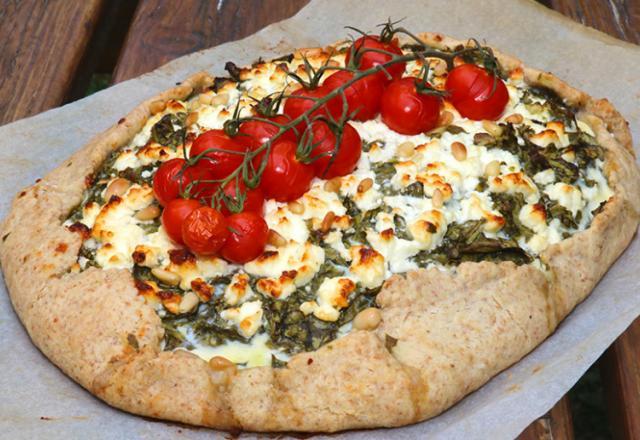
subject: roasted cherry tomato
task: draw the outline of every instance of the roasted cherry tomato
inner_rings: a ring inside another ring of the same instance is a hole
[[[265,168],[261,178],[261,187],[266,198],[273,199],[283,202],[293,201],[303,195],[310,187],[314,174],[314,170],[313,166],[302,163],[296,156],[297,144],[290,141],[274,142]]]
[[[312,142],[315,147],[312,151],[310,157],[313,158],[322,156],[312,162],[315,174],[317,176],[324,179],[330,179],[334,177],[347,175],[354,170],[361,155],[362,149],[362,141],[358,133],[349,123],[345,123],[342,134],[341,141],[334,158],[330,165],[332,151],[336,150],[336,143],[337,139],[334,133],[324,121],[317,121],[312,124],[312,134],[313,138]]]
[[[184,199],[178,198],[169,202],[164,208],[162,215],[162,223],[169,237],[175,242],[180,244],[184,244],[182,237],[182,226],[185,219],[195,210],[202,206],[197,200],[191,199]]]
[[[314,89],[300,88],[291,93],[291,97],[287,98],[284,104],[284,114],[292,120],[297,118],[309,110],[312,106],[316,104],[316,99],[323,98],[330,90],[322,86]],[[317,115],[330,115],[337,120],[342,115],[342,105],[333,99],[328,102],[308,116],[310,120]],[[296,125],[299,135],[301,135],[307,125],[304,121]]]
[[[217,210],[208,206],[200,206],[189,214],[184,220],[181,228],[182,238],[185,245],[193,252],[200,255],[214,255],[221,249],[229,235],[229,231],[227,228],[227,222],[223,214]]]
[[[242,179],[238,180],[240,184],[236,185],[236,180],[234,179],[227,183],[223,191],[226,196],[232,199],[232,203],[237,203],[238,199],[238,193],[245,195],[242,211],[239,212],[254,212],[262,216],[264,201],[264,196],[262,191],[260,188],[250,189],[246,187],[246,185]],[[228,206],[223,201],[221,208],[221,212],[226,216],[231,215],[232,213]]]
[[[210,180],[213,178],[208,168],[199,165],[183,168],[186,162],[183,158],[175,158],[161,164],[154,176],[153,185],[155,196],[163,207],[167,204],[178,197],[182,191],[187,191],[189,183],[198,180]],[[212,185],[209,183],[197,183],[188,189],[192,198],[197,198],[209,192]]]
[[[366,70],[378,65],[383,64],[391,60],[393,54],[402,55],[402,51],[394,41],[387,43],[380,41],[379,37],[375,36],[363,36],[355,41],[351,48],[347,51],[345,62],[348,66],[352,56],[352,53],[359,52],[359,61],[357,66],[359,70]],[[407,64],[403,62],[389,66],[386,70],[394,79],[400,78],[403,74]],[[391,79],[382,71],[377,74],[384,83],[388,83]],[[392,53],[388,54],[379,52],[369,51],[365,49],[381,50]]]
[[[456,67],[449,72],[445,85],[446,89],[449,93],[449,99],[462,116],[474,120],[497,120],[503,112],[509,100],[508,90],[502,80],[475,64],[463,64]]]
[[[241,264],[253,260],[263,253],[265,247],[267,242],[268,232],[268,226],[264,219],[259,215],[253,212],[244,212],[230,216],[226,219],[230,233],[224,245],[221,250],[221,255],[228,261]]]
[[[381,110],[381,116],[384,123],[393,130],[401,134],[412,135],[431,130],[437,125],[440,113],[441,99],[435,96],[419,93],[416,86],[417,78],[407,77],[392,81],[382,95]]]
[[[226,177],[243,163],[246,147],[237,142],[231,138],[222,130],[215,129],[207,131],[196,138],[190,150],[190,157],[192,158],[204,153],[206,157],[201,158],[197,165],[209,169],[214,179],[222,179]]]
[[[241,123],[238,131],[238,135],[233,139],[249,148],[249,149],[254,150],[259,147],[272,138],[279,132],[279,127],[264,121],[251,120]],[[266,119],[282,125],[288,124],[291,120],[285,115],[277,115]],[[293,129],[288,129],[277,140],[285,140],[296,141],[296,136]]]
[[[374,118],[377,114],[379,110],[381,97],[384,90],[384,84],[378,75],[370,75],[359,80],[344,90],[344,94],[348,105],[348,114],[353,115],[351,119],[361,121],[365,121]],[[327,89],[332,90],[337,88],[353,78],[354,74],[348,71],[337,71],[329,76],[325,81],[323,85]],[[336,96],[332,105],[338,108],[342,108],[344,103],[342,96]]]

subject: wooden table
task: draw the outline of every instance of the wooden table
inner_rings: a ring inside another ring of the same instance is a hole
[[[112,72],[112,82],[119,82],[149,71],[181,55],[249,35],[269,24],[293,15],[306,4],[309,0],[182,0],[180,9],[163,0],[48,0],[0,0],[0,40],[3,46],[0,52],[0,125],[47,110],[84,95],[92,72]],[[599,361],[606,392],[611,429],[615,437],[621,439],[640,439],[640,317],[616,340]],[[633,43],[640,44],[640,0],[538,0],[543,4],[577,21]],[[520,435],[519,439],[572,439],[574,435],[569,401],[566,395],[544,416],[534,422]]]

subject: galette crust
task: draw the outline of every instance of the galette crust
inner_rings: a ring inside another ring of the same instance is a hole
[[[356,331],[313,352],[295,355],[286,368],[259,367],[227,373],[213,371],[205,361],[185,351],[162,352],[159,347],[164,333],[158,315],[137,294],[130,271],[90,269],[80,273],[67,272],[77,258],[82,238],[61,225],[68,214],[81,200],[87,178],[113,150],[128,143],[148,119],[152,102],[184,98],[214,83],[208,73],[198,73],[177,86],[140,105],[116,125],[101,134],[34,185],[19,193],[0,231],[0,259],[12,303],[35,345],[69,376],[108,404],[137,414],[215,428],[266,431],[335,431],[347,429],[400,426],[434,417],[526,355],[551,334],[562,319],[584,299],[633,238],[640,218],[640,180],[627,123],[607,100],[596,100],[573,88],[551,74],[528,68],[515,58],[496,52],[506,69],[523,68],[527,83],[548,86],[580,110],[580,116],[589,122],[606,151],[605,172],[615,194],[588,229],[546,249],[540,259],[549,270],[546,274],[530,265],[517,267],[512,263],[462,263],[455,271],[419,270],[389,279],[377,298],[384,320],[375,332]],[[420,35],[427,43],[442,48],[465,44],[439,34],[425,33]]]

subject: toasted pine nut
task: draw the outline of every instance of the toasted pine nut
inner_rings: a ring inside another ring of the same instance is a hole
[[[210,105],[215,106],[221,105],[225,105],[228,103],[229,99],[229,95],[226,93],[221,93],[216,95],[211,98]]]
[[[203,93],[199,95],[198,98],[199,103],[206,105],[210,105],[212,100],[214,96],[208,93]]]
[[[353,328],[360,330],[372,330],[378,327],[382,319],[381,313],[379,309],[372,307],[363,310],[358,313],[355,317],[353,321]]]
[[[399,156],[403,158],[407,158],[412,157],[415,151],[415,144],[409,140],[398,145],[396,150],[398,155]]]
[[[373,185],[373,179],[371,178],[364,178],[359,184],[357,188],[357,192],[359,193],[363,193],[369,190]]]
[[[324,218],[320,227],[320,231],[324,233],[329,231],[331,229],[334,219],[335,219],[335,215],[333,211],[328,211],[330,212],[327,212]]]
[[[152,275],[159,279],[162,283],[169,285],[174,286],[179,284],[181,280],[181,276],[172,272],[159,268],[153,268],[151,271]]]
[[[497,137],[501,135],[503,130],[499,125],[492,121],[487,120],[483,120],[482,124],[484,129],[491,135],[495,137]]]
[[[538,114],[542,112],[544,108],[541,103],[534,103],[526,105],[525,105],[528,111],[532,114]]]
[[[166,104],[165,102],[160,100],[156,100],[156,101],[151,102],[149,108],[151,114],[153,115],[163,111],[166,109]]]
[[[122,178],[118,178],[113,180],[106,190],[104,196],[104,201],[109,201],[112,196],[122,196],[126,192],[130,185],[130,182],[126,179]]]
[[[188,126],[190,126],[194,124],[198,121],[199,116],[198,112],[190,112],[187,116],[185,121],[185,125]]]
[[[441,113],[439,117],[439,121],[438,125],[441,126],[446,126],[450,125],[453,121],[454,117],[452,113],[446,110]]]
[[[151,205],[147,207],[142,209],[135,214],[135,217],[139,220],[145,221],[155,219],[160,215],[160,211],[159,206]]]
[[[435,208],[441,208],[443,205],[443,195],[440,189],[435,189],[432,195],[432,206]]]
[[[339,192],[341,185],[341,179],[338,177],[336,177],[326,181],[324,185],[324,190],[328,192],[337,193]]]
[[[198,305],[199,301],[198,295],[191,291],[187,291],[184,295],[181,300],[179,307],[179,313],[186,313],[194,309]]]
[[[222,356],[213,356],[208,362],[210,368],[215,371],[224,371],[229,370],[230,372],[236,370],[236,365],[232,362],[226,358]]]
[[[496,160],[493,160],[487,164],[485,168],[485,174],[488,176],[497,176],[500,172],[500,162]]]
[[[513,124],[520,124],[522,123],[524,118],[523,117],[522,115],[518,113],[515,113],[505,118],[505,122]]]
[[[267,243],[276,247],[281,247],[286,245],[287,243],[286,239],[276,231],[271,229],[269,229],[268,234]]]
[[[301,202],[297,201],[293,201],[288,203],[288,207],[289,209],[292,213],[300,215],[304,213],[305,209],[304,205]]]
[[[461,161],[462,161],[466,160],[467,156],[467,150],[464,144],[463,144],[459,142],[453,142],[451,146],[452,154],[456,160]]]
[[[474,135],[474,144],[482,146],[487,145],[491,143],[495,140],[494,137],[489,134],[490,133],[479,132]]]

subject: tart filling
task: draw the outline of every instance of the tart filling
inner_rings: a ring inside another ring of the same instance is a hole
[[[220,355],[242,366],[283,365],[292,354],[313,350],[351,331],[357,313],[375,306],[375,297],[388,277],[427,266],[453,271],[459,262],[488,260],[541,265],[537,256],[549,246],[587,228],[612,193],[603,171],[604,150],[598,145],[588,124],[576,119],[570,107],[549,90],[527,86],[519,69],[509,72],[506,84],[510,100],[500,120],[476,121],[464,118],[446,99],[439,127],[429,132],[410,136],[393,132],[379,117],[363,122],[351,121],[363,141],[362,154],[354,173],[328,180],[316,178],[304,196],[288,203],[267,200],[263,215],[272,235],[263,255],[242,265],[232,264],[217,256],[201,257],[171,241],[159,218],[162,209],[153,196],[152,181],[160,163],[187,155],[194,138],[209,129],[219,129],[236,113],[251,115],[254,102],[286,88],[291,81],[286,72],[305,74],[303,58],[298,54],[275,61],[258,63],[236,72],[237,78],[218,81],[212,89],[183,101],[171,101],[151,118],[130,144],[113,152],[97,172],[80,206],[68,217],[67,226],[81,223],[90,229],[73,270],[81,271],[91,267],[131,270],[141,296],[156,307],[165,327],[164,350],[187,349],[206,359]],[[307,60],[316,67],[330,61],[344,67],[346,46],[333,53],[326,51],[307,54]],[[437,88],[443,86],[446,76],[433,58],[429,82]],[[408,62],[404,75],[420,77],[423,62]]]

